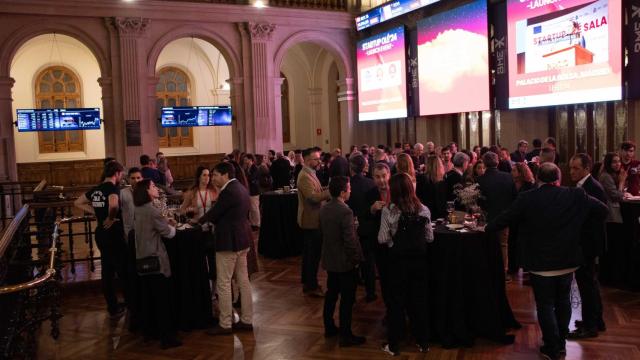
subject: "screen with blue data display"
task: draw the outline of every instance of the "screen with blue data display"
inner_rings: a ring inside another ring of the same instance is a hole
[[[162,127],[185,127],[208,126],[228,126],[232,124],[232,114],[230,106],[191,106],[187,107],[162,107],[161,122]]]
[[[79,130],[95,130],[100,129],[100,108],[79,108],[67,109],[60,108],[56,109],[17,109],[17,124],[19,132],[42,131],[56,131]]]

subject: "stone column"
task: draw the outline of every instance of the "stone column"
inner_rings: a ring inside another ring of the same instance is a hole
[[[11,92],[15,81],[12,77],[0,77],[0,119],[4,119],[0,123],[0,181],[17,181],[17,171],[14,132],[14,122],[11,120],[15,118],[12,109],[12,96]]]
[[[309,117],[311,136],[310,135],[311,143],[305,145],[312,146],[317,146],[324,148],[324,143],[322,140],[324,136],[324,132],[328,131],[328,128],[323,128],[322,119],[322,102],[323,88],[308,88],[309,110]],[[322,129],[323,134],[319,135],[317,134],[316,129]]]
[[[155,76],[147,76],[147,86],[146,91],[147,97],[148,121],[141,124],[143,137],[143,148],[145,149],[145,153],[153,157],[157,151],[159,151],[158,131],[159,121],[160,123],[159,115],[156,108],[156,87],[159,82],[159,77]],[[154,147],[150,147],[152,143]],[[152,150],[147,150],[148,147]]]
[[[249,127],[254,129],[253,136],[247,139],[247,148],[258,153],[265,153],[271,148],[282,148],[282,137],[281,122],[279,128],[276,124],[276,120],[274,116],[274,109],[272,77],[271,47],[271,37],[276,27],[276,24],[262,23],[248,23],[247,27],[251,42],[251,72],[253,84],[253,119],[247,116],[246,123]]]
[[[337,81],[337,85],[339,86],[338,99],[341,117],[340,121],[341,131],[341,149],[349,149],[350,145],[354,144],[354,136],[357,122],[355,109],[356,103],[355,104],[354,79],[352,78],[347,78]]]
[[[246,143],[247,135],[247,119],[243,99],[244,85],[244,81],[242,77],[235,77],[227,80],[230,85],[230,102],[232,109],[233,122],[232,120],[233,148],[242,149],[248,152]]]
[[[143,41],[141,40],[150,23],[150,19],[135,17],[116,17],[111,19],[111,24],[118,33],[120,56],[120,71],[122,102],[122,113],[125,131],[123,132],[126,144],[126,122],[130,120],[140,121],[141,146],[126,146],[125,159],[126,165],[133,165],[138,163],[138,158],[142,153],[155,154],[158,148],[158,141],[155,129],[152,125],[154,120],[149,113],[148,102],[144,100],[148,91],[145,74],[146,54],[141,49]]]
[[[122,124],[117,122],[114,117],[113,100],[113,82],[111,77],[99,77],[98,82],[102,91],[102,123],[104,131],[105,147],[105,153],[106,157],[113,157],[117,159],[124,159],[124,142],[122,136],[118,136],[122,131]]]
[[[282,137],[283,133],[282,110],[281,102],[282,98],[282,85],[285,79],[280,77],[274,77],[273,80],[274,109],[274,124],[276,133],[280,134],[280,142],[276,143],[274,142],[272,147],[269,149],[273,149],[277,151],[282,151],[283,138]]]

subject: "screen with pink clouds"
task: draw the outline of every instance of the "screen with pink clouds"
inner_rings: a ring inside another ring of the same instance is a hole
[[[418,22],[418,51],[419,99],[420,115],[428,115],[490,110],[487,20],[487,6],[485,0],[480,0],[424,19]]]
[[[509,109],[614,100],[622,99],[621,75],[622,71],[621,48],[621,0],[508,0],[509,98]]]
[[[359,121],[365,121],[407,117],[406,61],[404,27],[398,27],[358,42],[357,56],[358,88]]]

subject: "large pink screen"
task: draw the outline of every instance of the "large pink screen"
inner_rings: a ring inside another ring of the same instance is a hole
[[[424,19],[418,22],[418,51],[419,95],[420,115],[427,115],[486,110],[490,109],[487,22],[487,8],[485,0],[480,0]]]
[[[404,27],[398,27],[358,42],[357,57],[359,121],[380,120],[394,118],[402,118],[407,116],[406,81],[406,64]]]
[[[509,89],[509,108],[518,108],[614,100],[622,99],[621,78],[621,0],[508,0]]]

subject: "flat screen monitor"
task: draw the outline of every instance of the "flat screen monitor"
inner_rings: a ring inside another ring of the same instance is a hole
[[[231,125],[232,121],[231,106],[190,106],[186,107],[162,107],[161,122],[162,127],[185,127],[208,126],[226,126]]]
[[[383,22],[400,16],[407,13],[440,1],[441,0],[395,0],[382,5],[366,12],[355,18],[357,32]]]
[[[44,131],[90,130],[95,130],[100,129],[100,108],[71,108],[67,109],[61,108],[53,109],[17,109],[17,124],[19,132]]]
[[[398,27],[357,42],[358,99],[359,113],[359,121],[379,120],[395,118],[402,118],[407,116],[406,57],[404,27]]]
[[[508,0],[509,98],[509,109],[616,100],[622,99],[621,19],[622,13],[621,0],[565,0],[561,1],[517,0]]]
[[[420,115],[428,115],[490,110],[489,82],[487,5],[485,0],[479,0],[454,9],[425,18],[417,23],[418,33],[417,52],[418,56],[419,100]]]

